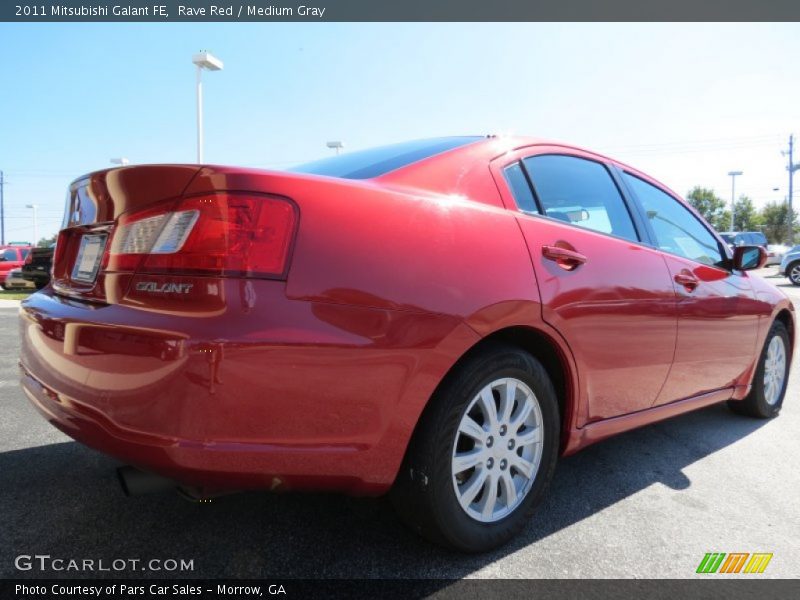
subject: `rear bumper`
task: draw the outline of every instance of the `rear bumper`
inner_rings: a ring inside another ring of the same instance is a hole
[[[381,494],[394,480],[416,420],[439,380],[459,354],[476,340],[474,333],[453,317],[323,304],[287,299],[282,281],[215,281],[225,299],[223,310],[194,315],[186,309],[154,312],[131,306],[91,304],[62,298],[49,289],[32,295],[21,304],[21,384],[30,401],[54,425],[78,441],[121,460],[190,485],[215,488],[328,489],[363,494]]]
[[[77,441],[127,463],[164,475],[186,485],[216,489],[334,489],[359,493],[381,493],[385,486],[358,477],[351,465],[358,453],[366,450],[350,446],[320,449],[303,449],[263,443],[257,444],[217,443],[166,437],[124,429],[115,424],[101,412],[47,387],[26,369],[21,366],[21,385],[29,400],[50,423]]]

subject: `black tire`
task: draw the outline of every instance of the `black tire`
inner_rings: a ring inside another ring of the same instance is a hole
[[[556,393],[546,370],[534,357],[514,346],[494,344],[469,358],[440,386],[423,414],[410,444],[390,497],[399,514],[417,532],[435,543],[464,552],[484,552],[506,543],[522,529],[543,497],[552,479],[559,453],[560,417]],[[461,506],[454,490],[451,468],[452,452],[460,422],[478,392],[491,382],[506,377],[516,378],[528,386],[538,401],[542,419],[543,441],[539,467],[527,494],[510,514],[496,521],[488,523],[472,518]]]
[[[37,281],[34,283],[36,290],[40,290],[47,286],[47,282],[43,282]]]
[[[2,288],[2,290],[8,290],[8,288],[4,283],[0,283],[0,288]]]
[[[784,324],[775,320],[768,334],[760,356],[750,393],[745,399],[740,401],[732,400],[728,401],[728,405],[735,413],[750,417],[766,419],[776,417],[779,413],[783,403],[788,383],[789,373],[792,353],[788,332]],[[781,391],[778,400],[772,404],[768,403],[765,398],[765,387],[764,374],[768,349],[771,341],[776,335],[782,339],[786,356],[784,377]]]
[[[787,266],[786,271],[786,275],[789,280],[792,284],[796,286],[800,286],[800,261],[796,261]]]

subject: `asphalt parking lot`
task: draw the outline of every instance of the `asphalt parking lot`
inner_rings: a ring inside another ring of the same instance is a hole
[[[15,308],[0,308],[0,540],[0,577],[82,575],[73,573],[19,572],[13,565],[17,554],[44,554],[69,559],[193,559],[194,570],[183,574],[190,577],[243,577],[562,578],[692,577],[705,552],[772,552],[774,556],[763,577],[796,577],[800,574],[800,470],[800,366],[796,357],[785,405],[779,419],[760,421],[735,416],[723,404],[618,436],[561,461],[550,495],[522,535],[505,548],[483,556],[466,556],[444,551],[414,536],[397,520],[386,500],[342,497],[337,495],[247,493],[222,497],[209,504],[192,504],[171,493],[126,499],[114,478],[115,461],[75,443],[46,423],[27,402],[17,384],[18,337]],[[800,309],[800,289],[777,277],[770,279],[788,292]],[[116,576],[176,576],[157,572],[123,571]],[[760,273],[773,275],[774,267]]]

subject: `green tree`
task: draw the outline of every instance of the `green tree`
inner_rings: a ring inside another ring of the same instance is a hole
[[[50,238],[42,238],[37,242],[36,247],[48,247],[56,242],[57,234],[53,234]]]
[[[713,227],[719,231],[725,231],[729,230],[730,224],[730,212],[726,209],[726,205],[725,201],[718,197],[711,189],[695,186],[687,195],[687,200]]]
[[[784,202],[769,202],[762,208],[761,215],[763,230],[770,243],[783,243],[787,241],[788,237],[788,205]],[[794,218],[794,230],[797,231],[797,214],[795,211]]]
[[[735,202],[734,221],[734,231],[759,231],[761,226],[761,217],[755,207],[751,199],[743,195]]]

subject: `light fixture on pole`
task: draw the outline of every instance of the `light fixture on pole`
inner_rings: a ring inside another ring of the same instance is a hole
[[[732,179],[731,206],[731,226],[730,230],[735,232],[735,180],[736,176],[740,176],[744,173],[741,171],[731,171],[727,173]]]
[[[339,155],[341,150],[343,149],[344,145],[342,141],[328,141],[326,144],[327,147],[335,150],[336,155]]]
[[[33,226],[34,230],[33,243],[32,245],[35,247],[39,241],[38,232],[38,224],[37,213],[38,205],[34,204],[27,204],[26,207],[33,210]]]
[[[130,162],[128,158],[126,157],[122,157],[118,158],[111,158],[109,163],[122,166],[127,166]]]
[[[196,66],[196,92],[197,114],[197,163],[203,163],[203,125],[202,102],[202,70],[217,71],[223,69],[223,62],[206,51],[202,51],[192,56],[192,61]]]

